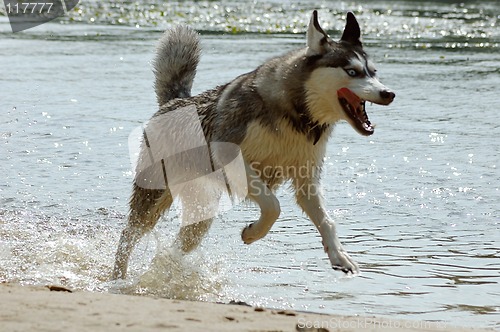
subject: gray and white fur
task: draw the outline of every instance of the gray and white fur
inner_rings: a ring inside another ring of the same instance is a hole
[[[273,193],[277,187],[285,182],[291,183],[298,204],[318,229],[326,252],[334,269],[354,274],[359,272],[358,266],[345,251],[338,238],[335,223],[328,215],[320,184],[320,177],[328,139],[336,122],[345,120],[362,135],[371,135],[374,130],[365,111],[365,101],[386,105],[393,101],[395,94],[377,80],[375,67],[362,48],[359,26],[353,14],[348,12],[346,26],[340,41],[334,41],[325,33],[319,24],[316,11],[314,11],[308,28],[305,47],[269,60],[253,71],[242,75],[230,82],[192,97],[191,89],[199,60],[200,50],[198,34],[189,27],[179,26],[169,30],[161,37],[154,62],[155,86],[159,108],[153,119],[185,107],[195,107],[206,142],[228,142],[238,145],[244,160],[248,190],[247,198],[260,206],[260,218],[244,228],[241,237],[244,243],[250,244],[264,237],[281,214],[279,201]],[[138,172],[134,181],[128,223],[122,233],[116,256],[113,278],[125,278],[130,254],[136,244],[146,232],[151,231],[162,214],[170,208],[174,198],[169,188],[147,189],[138,182],[148,175]],[[186,223],[181,227],[175,244],[185,253],[196,248],[211,225],[212,218],[196,223]]]

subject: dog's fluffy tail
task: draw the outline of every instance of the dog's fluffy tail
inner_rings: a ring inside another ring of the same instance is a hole
[[[191,88],[195,75],[200,56],[200,45],[198,33],[192,29],[186,26],[177,26],[166,31],[159,41],[155,58],[153,62],[153,70],[155,74],[155,83],[154,85],[159,105],[161,106],[170,100],[176,98],[183,98],[191,96]]]

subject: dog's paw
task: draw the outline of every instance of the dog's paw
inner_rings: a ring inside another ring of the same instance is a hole
[[[350,256],[344,251],[341,251],[333,253],[328,253],[333,269],[341,271],[347,274],[357,275],[360,271],[358,266]]]
[[[356,265],[348,267],[336,265],[332,265],[332,267],[334,270],[343,272],[347,275],[351,275],[354,276],[359,274],[359,269]]]
[[[242,239],[245,244],[250,244],[260,239],[266,235],[264,234],[260,234],[258,231],[258,227],[255,227],[254,224],[251,224],[247,226],[242,230],[241,237]]]

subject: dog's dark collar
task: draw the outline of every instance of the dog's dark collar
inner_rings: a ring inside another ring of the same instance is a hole
[[[316,124],[311,130],[311,134],[312,134],[314,138],[313,145],[317,145],[316,144],[328,128],[329,126],[326,124],[319,125],[317,122]]]
[[[300,133],[307,135],[307,138],[313,142],[313,146],[317,144],[321,137],[330,126],[327,124],[320,124],[316,121],[313,120],[309,112],[306,107],[296,107],[296,116],[287,116],[290,123],[295,130]]]

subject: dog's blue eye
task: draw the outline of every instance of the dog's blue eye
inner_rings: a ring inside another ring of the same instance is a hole
[[[352,69],[347,69],[345,70],[348,75],[352,77],[354,77],[358,76],[358,72],[356,70]]]

